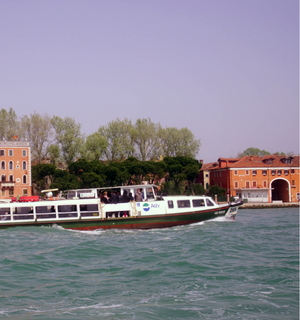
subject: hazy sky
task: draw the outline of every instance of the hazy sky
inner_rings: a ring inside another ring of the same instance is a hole
[[[249,147],[253,147],[273,152],[279,151],[299,153],[299,2],[295,0],[0,0],[0,36],[1,42],[0,109],[14,108],[18,116],[35,113],[71,117],[82,125],[82,132],[88,135],[114,120],[128,118],[134,122],[140,118],[148,118],[164,127],[189,128],[197,139],[202,140],[198,158],[208,162],[215,161],[220,157],[234,157]]]

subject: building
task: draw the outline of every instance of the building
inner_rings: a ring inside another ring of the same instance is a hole
[[[23,196],[32,196],[31,164],[31,156],[29,142],[17,141],[0,141],[0,199],[7,199],[12,197]]]
[[[209,185],[212,186],[216,185],[225,189],[228,196],[233,197],[238,197],[247,202],[272,202],[276,201],[283,202],[296,202],[300,200],[300,194],[299,177],[300,171],[299,156],[267,155],[269,156],[247,156],[235,159],[229,158],[221,158],[216,162],[205,165],[201,168],[199,178],[200,183],[206,179],[209,179]]]

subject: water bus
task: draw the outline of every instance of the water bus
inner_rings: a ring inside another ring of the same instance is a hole
[[[109,188],[98,188],[69,190],[63,198],[59,197],[53,198],[50,191],[47,198],[33,197],[29,200],[25,198],[16,199],[8,203],[0,203],[0,229],[21,226],[50,226],[57,225],[66,229],[85,230],[108,229],[114,228],[123,229],[140,229],[163,228],[195,223],[223,216],[229,219],[234,219],[242,202],[219,204],[207,196],[159,196],[155,185],[134,185]],[[139,192],[138,198],[133,198]]]

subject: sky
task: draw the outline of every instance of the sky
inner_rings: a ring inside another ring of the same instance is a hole
[[[35,113],[44,115],[74,118],[81,126],[81,131],[86,135],[96,132],[100,126],[107,126],[111,121],[129,119],[134,123],[137,119],[148,119],[164,127],[187,128],[202,142],[197,158],[205,163],[216,161],[221,157],[233,157],[251,147],[269,151],[299,154],[299,0],[8,0],[0,0],[0,37],[1,41],[0,58],[0,109],[13,108],[18,117]]]

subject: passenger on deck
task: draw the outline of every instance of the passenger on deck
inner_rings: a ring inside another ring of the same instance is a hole
[[[129,202],[129,197],[126,190],[123,192],[122,198],[122,202]]]
[[[143,201],[143,196],[141,190],[138,189],[136,193],[135,194],[135,200],[136,202],[140,202]]]
[[[109,200],[106,190],[103,194],[103,196],[101,198],[101,202],[106,204],[107,202],[108,204]]]
[[[131,192],[129,194],[129,201],[133,201],[134,199]]]
[[[110,203],[111,203],[115,204],[119,202],[119,198],[115,192],[112,192],[111,195],[110,199]]]

